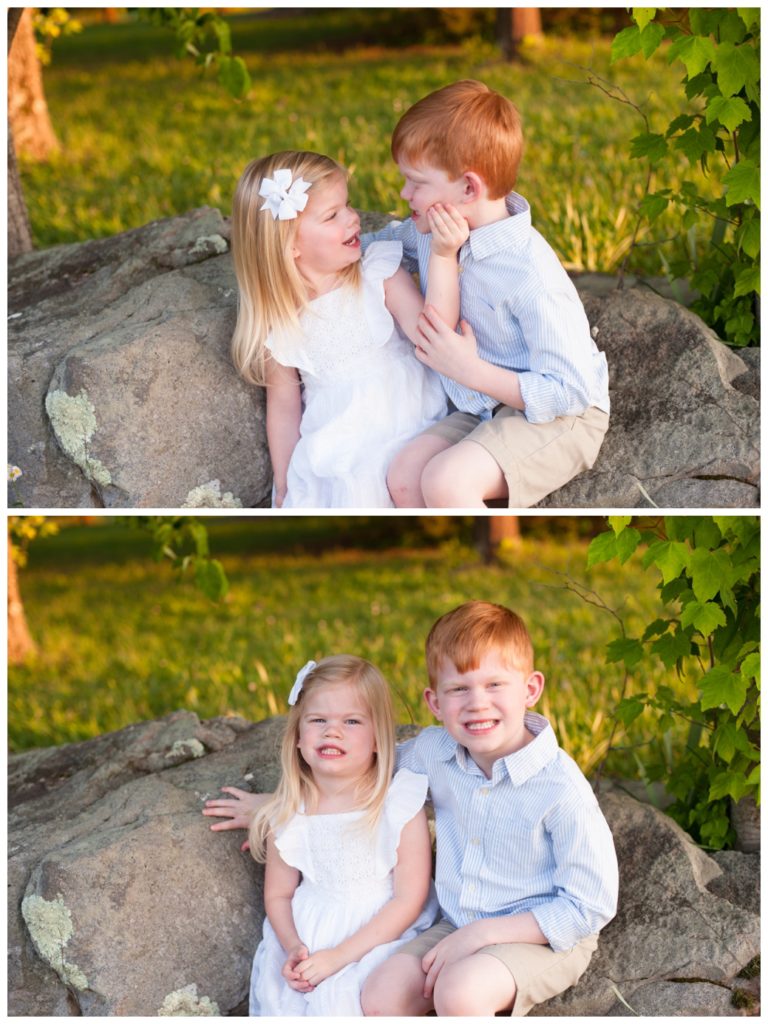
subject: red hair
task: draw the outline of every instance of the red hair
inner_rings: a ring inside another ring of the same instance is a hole
[[[435,689],[440,665],[446,659],[451,660],[460,674],[475,669],[488,651],[494,651],[527,676],[533,671],[534,659],[532,642],[524,621],[514,612],[503,606],[487,602],[471,601],[458,607],[439,618],[430,631],[426,641],[426,661],[430,686]]]
[[[441,88],[421,99],[402,115],[393,133],[391,148],[395,161],[402,159],[417,166],[426,163],[447,173],[455,181],[468,171],[476,172],[488,187],[490,200],[501,198],[514,189],[523,149],[523,135],[520,114],[512,102],[479,81],[463,80]]]

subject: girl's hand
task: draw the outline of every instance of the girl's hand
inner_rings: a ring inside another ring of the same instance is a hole
[[[308,948],[304,944],[299,944],[288,951],[288,957],[281,971],[283,977],[291,988],[300,992],[307,992],[312,991],[313,987],[308,981],[305,981],[297,971],[297,966],[307,958],[309,954]]]
[[[214,823],[210,829],[214,831],[249,829],[253,815],[258,808],[270,798],[270,794],[255,794],[233,787],[222,787],[222,792],[232,794],[234,799],[215,798],[206,801],[202,812],[204,816],[211,816],[228,818],[231,820]],[[241,846],[241,850],[249,850],[249,845],[246,839]]]
[[[303,980],[315,987],[328,977],[334,974],[347,964],[336,948],[331,948],[318,951],[312,954],[298,964],[296,970]]]
[[[427,210],[427,220],[432,237],[431,250],[435,255],[443,257],[454,257],[460,248],[469,237],[469,227],[466,220],[454,206],[439,204],[434,205]]]

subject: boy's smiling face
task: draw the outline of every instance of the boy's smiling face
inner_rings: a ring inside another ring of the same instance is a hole
[[[421,233],[428,234],[429,230],[426,214],[428,209],[436,203],[458,206],[465,201],[466,182],[463,177],[452,181],[445,171],[426,164],[412,165],[401,158],[397,164],[405,181],[400,194],[409,204],[414,224]]]
[[[544,684],[544,675],[534,670],[527,674],[516,667],[497,650],[488,650],[476,667],[461,673],[450,659],[444,658],[440,664],[435,689],[425,690],[425,698],[432,712],[455,740],[465,747],[487,777],[491,777],[493,762],[523,748],[533,737],[524,724],[525,713],[539,700]]]

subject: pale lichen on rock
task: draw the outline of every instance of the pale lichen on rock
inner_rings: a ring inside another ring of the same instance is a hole
[[[197,986],[193,983],[175,991],[166,996],[158,1012],[157,1016],[220,1016],[221,1012],[217,1004],[208,997],[198,995]]]
[[[97,428],[95,409],[83,388],[78,396],[72,396],[62,390],[56,390],[48,393],[45,402],[45,408],[59,443],[63,450],[81,469],[88,479],[105,487],[112,482],[109,470],[98,460],[89,455],[88,446]]]
[[[205,747],[199,740],[193,737],[188,739],[175,741],[170,749],[165,755],[166,758],[176,758],[180,756],[185,756],[189,754],[194,758],[205,756]]]
[[[190,490],[181,507],[188,508],[243,508],[242,502],[229,491],[222,493],[220,479],[215,479]]]
[[[57,973],[65,983],[81,991],[88,989],[88,982],[82,970],[64,958],[64,949],[74,934],[71,914],[64,902],[62,895],[58,893],[54,901],[46,900],[37,894],[32,893],[24,897],[22,904],[22,915],[33,942],[39,954]]]
[[[209,236],[204,236],[197,239],[191,251],[192,254],[208,253],[212,251],[219,255],[227,252],[229,248],[227,241],[220,234],[214,234]]]

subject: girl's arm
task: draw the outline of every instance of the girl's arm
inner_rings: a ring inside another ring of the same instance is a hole
[[[290,986],[300,991],[309,991],[308,983],[295,973],[295,967],[307,956],[308,951],[296,929],[292,911],[292,900],[300,879],[300,872],[283,861],[275,846],[272,834],[267,841],[267,850],[265,872],[264,902],[266,914],[287,957],[283,970],[283,976]]]
[[[434,306],[445,321],[455,327],[459,319],[458,251],[469,235],[469,228],[466,221],[454,207],[437,204],[426,212],[432,236],[426,294],[423,298],[411,276],[402,268],[384,283],[386,306],[408,338],[416,345],[420,345],[419,317],[426,305]]]
[[[377,946],[395,940],[418,918],[428,896],[431,874],[431,845],[425,812],[422,808],[417,815],[404,827],[400,839],[397,864],[394,870],[394,895],[371,920],[350,937],[335,947],[312,953],[297,966],[297,973],[313,987],[348,964],[359,961],[365,954]]]
[[[282,366],[270,356],[266,362],[267,410],[267,437],[274,478],[276,507],[281,507],[287,488],[287,469],[294,449],[299,438],[299,428],[302,412],[302,407],[299,375],[296,369]]]

